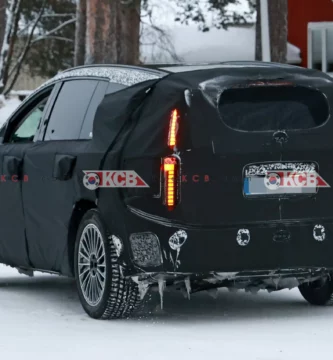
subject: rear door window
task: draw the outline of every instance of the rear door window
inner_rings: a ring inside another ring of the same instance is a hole
[[[95,117],[98,107],[106,95],[114,93],[123,89],[127,87],[127,86],[121,84],[115,83],[110,83],[106,81],[100,81],[92,99],[84,121],[80,135],[80,139],[91,139],[93,135],[93,125]]]
[[[108,87],[106,91],[106,95],[119,91],[127,87],[127,86],[122,84],[116,83],[109,83]]]
[[[98,80],[70,80],[72,81],[67,81],[63,84],[52,111],[48,124],[44,140],[72,140],[79,139],[81,128],[94,93],[98,84]]]
[[[108,82],[106,81],[100,81],[97,87],[92,99],[81,129],[80,135],[80,139],[91,139],[93,135],[93,124],[94,120],[98,107],[102,101],[105,95],[105,92],[108,86]]]
[[[238,88],[225,90],[220,97],[219,110],[223,121],[230,127],[237,130],[248,131],[265,131],[288,130],[295,130],[315,128],[325,123],[329,116],[329,107],[325,95],[316,90],[303,87],[289,86],[262,86],[258,87]]]

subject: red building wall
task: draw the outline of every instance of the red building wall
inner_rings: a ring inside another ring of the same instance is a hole
[[[288,0],[288,41],[301,49],[302,66],[307,66],[307,24],[310,22],[314,22],[333,21],[333,0]],[[277,1],[279,0],[272,0]]]

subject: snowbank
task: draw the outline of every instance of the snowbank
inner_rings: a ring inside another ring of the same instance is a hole
[[[13,98],[6,100],[2,97],[0,97],[0,126],[2,126],[2,125],[16,109],[20,104],[21,102],[19,99],[15,98]]]
[[[198,25],[190,21],[188,25],[181,24],[174,21],[177,14],[177,6],[172,2],[165,0],[151,0],[152,13],[153,23],[160,27],[168,33],[172,44],[176,53],[183,62],[215,62],[239,60],[240,61],[253,61],[255,58],[255,28],[256,14],[248,18],[249,25],[245,26],[230,26],[227,30],[212,28],[207,32],[204,33],[198,30]],[[149,37],[145,38],[145,32],[143,32],[143,44],[147,44],[141,46],[141,57],[143,61],[149,63],[158,62],[174,62],[170,55],[163,51],[149,45],[150,41]],[[288,50],[287,59],[290,64],[298,64],[301,62],[300,49],[291,44],[288,44]],[[229,5],[227,10],[232,11],[237,10],[240,14],[244,14],[250,11],[248,0],[240,0],[237,5]],[[155,54],[159,51],[160,54]]]

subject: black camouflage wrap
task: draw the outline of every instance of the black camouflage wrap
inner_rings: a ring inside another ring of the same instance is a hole
[[[22,174],[29,174],[29,182],[1,184],[0,196],[3,201],[0,218],[5,218],[7,212],[15,212],[15,217],[6,222],[2,221],[2,236],[12,238],[9,242],[0,241],[0,261],[10,265],[49,270],[72,276],[72,254],[78,215],[92,204],[97,207],[110,234],[116,235],[125,245],[119,260],[127,276],[151,272],[208,273],[214,271],[233,271],[333,267],[333,194],[331,189],[320,189],[315,195],[290,198],[273,198],[247,199],[243,193],[243,171],[247,164],[277,162],[313,162],[319,165],[320,175],[333,186],[332,140],[333,124],[330,118],[322,126],[309,130],[286,130],[287,141],[279,142],[274,136],[275,131],[254,132],[248,131],[236,131],[225,125],[219,112],[219,98],[225,90],[235,86],[247,87],[249,83],[283,81],[292,83],[296,86],[310,87],[323,93],[331,107],[333,103],[333,84],[331,78],[319,72],[275,64],[268,66],[262,65],[238,66],[226,65],[220,68],[171,74],[159,79],[142,82],[105,97],[96,114],[92,141],[37,143],[25,150],[24,145],[17,145],[17,158],[22,160]],[[161,158],[174,154],[167,146],[168,127],[171,111],[176,108],[181,112],[180,131],[182,135],[177,154],[181,160],[181,203],[172,211],[168,211],[159,196]],[[138,189],[102,188],[92,191],[83,186],[83,170],[122,170],[134,170],[145,180],[150,188]],[[162,261],[157,267],[135,263],[129,240],[132,233],[154,233],[158,238]],[[181,250],[170,247],[169,240],[178,231],[187,233]],[[315,241],[312,228],[317,225],[325,226],[325,241]],[[0,165],[4,171],[15,172],[15,159],[7,159],[3,156]],[[247,246],[240,246],[236,238],[245,229],[252,235]]]

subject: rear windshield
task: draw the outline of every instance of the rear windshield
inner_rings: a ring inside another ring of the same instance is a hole
[[[261,87],[256,87],[229,89],[223,92],[220,99],[219,109],[223,121],[230,127],[238,130],[249,131],[267,131],[293,129],[307,129],[317,127],[321,125],[328,119],[329,113],[328,103],[325,96],[319,91],[303,87],[287,86],[265,86]]]

